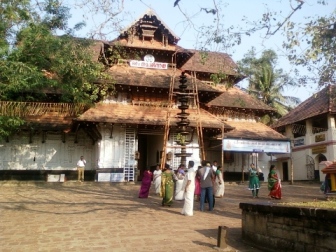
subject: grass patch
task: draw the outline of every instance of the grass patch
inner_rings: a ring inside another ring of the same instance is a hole
[[[282,205],[288,206],[301,207],[305,207],[320,208],[335,209],[336,211],[336,201],[334,198],[333,200],[327,201],[322,201],[304,202],[293,202],[279,203]]]

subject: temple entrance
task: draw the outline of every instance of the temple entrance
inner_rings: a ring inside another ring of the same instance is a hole
[[[153,172],[156,166],[160,161],[161,154],[163,141],[163,133],[155,135],[147,134],[143,134],[139,132],[138,137],[138,150],[140,154],[140,157],[138,161],[138,181],[142,181],[142,175],[146,168],[146,167],[150,167],[152,172]]]

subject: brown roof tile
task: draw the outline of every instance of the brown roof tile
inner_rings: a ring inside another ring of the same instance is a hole
[[[175,42],[177,42],[180,38],[169,28],[167,24],[162,21],[161,19],[153,9],[148,9],[144,14],[140,15],[138,19],[137,19],[125,29],[120,33],[123,34],[127,34],[127,33],[131,28],[136,27],[140,25],[144,25],[144,23],[148,23],[151,27],[151,25],[157,26],[157,29],[161,30],[162,33],[168,34],[168,36],[172,37]]]
[[[239,138],[261,140],[285,140],[289,139],[287,138],[281,134],[269,127],[259,122],[237,121],[226,121],[226,124],[234,128],[234,129],[225,134],[226,139],[227,138]]]
[[[237,65],[228,54],[224,53],[216,52],[204,52],[196,50],[189,50],[194,54],[182,67],[183,70],[211,73],[220,73],[220,72],[231,75],[239,75],[237,71]]]
[[[94,41],[92,45],[91,44],[90,49],[92,53],[93,61],[98,61],[99,58],[102,52],[104,46],[104,42],[102,41]]]
[[[274,124],[273,123],[272,128],[275,128],[291,124],[326,113],[336,113],[336,90],[335,85],[329,85],[323,89],[319,92],[312,96],[292,110],[287,114],[281,118]]]
[[[137,124],[158,125],[165,125],[166,119],[167,108],[163,107],[147,106],[141,106],[128,104],[124,104],[112,103],[108,104],[100,103],[95,106],[84,113],[75,120],[80,121],[98,122],[117,123]],[[206,111],[201,109],[200,113],[202,125],[202,127],[207,128],[221,128],[223,124],[221,120],[217,118],[213,115]],[[189,109],[185,111],[191,115],[187,118],[190,120],[190,126],[195,127],[196,125],[196,109]],[[172,117],[171,121],[171,125],[176,125],[177,120],[179,119],[174,116],[181,111],[178,109],[172,109],[171,113]],[[227,124],[225,127],[229,127]]]
[[[210,102],[206,104],[206,105],[210,107],[214,106],[218,107],[237,108],[241,109],[258,110],[275,111],[275,109],[269,106],[253,97],[236,87],[234,87],[227,89],[221,85],[217,85],[223,92],[221,95]]]
[[[30,125],[35,125],[40,129],[56,129],[54,130],[70,129],[72,126],[72,121],[74,117],[67,116],[60,114],[62,113],[54,112],[48,112],[44,114],[36,116],[28,116],[24,117],[24,120]]]
[[[109,72],[117,84],[148,87],[163,88],[169,89],[171,78],[175,75],[175,88],[178,88],[181,71],[176,69],[175,73],[173,69],[162,70],[152,69],[139,68],[117,65],[113,65],[109,70]],[[197,86],[199,91],[218,92],[216,93],[223,92],[215,87],[206,83],[197,80]],[[191,86],[191,79],[189,75],[186,75],[188,79],[187,84]]]
[[[324,174],[329,173],[336,173],[336,162],[333,162],[333,163],[329,165],[321,170]]]
[[[179,46],[168,44],[170,45],[163,46],[162,42],[154,40],[152,41],[144,40],[144,41],[137,39],[133,39],[135,40],[131,43],[129,42],[124,38],[116,40],[110,42],[111,45],[119,45],[121,46],[146,49],[157,49],[165,51],[176,51],[180,48]]]

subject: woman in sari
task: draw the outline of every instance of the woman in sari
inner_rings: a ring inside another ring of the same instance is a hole
[[[200,166],[198,166],[198,168],[196,172],[194,173],[196,173],[195,182],[195,188],[194,197],[196,201],[199,201],[200,199],[201,190],[200,183],[200,177],[197,172],[200,168],[203,168]]]
[[[216,173],[215,186],[215,197],[219,198],[224,196],[225,187],[224,186],[223,174],[222,167],[220,166],[218,166],[215,175]]]
[[[259,189],[260,189],[259,177],[259,173],[255,165],[253,163],[250,165],[249,174],[249,185],[248,189],[252,191],[252,194],[253,198],[258,198]]]
[[[185,166],[181,164],[178,169],[175,178],[175,200],[184,200],[184,189],[183,184],[184,182],[185,172],[184,170]]]
[[[161,189],[161,176],[162,172],[160,168],[160,165],[158,165],[157,164],[156,169],[153,173],[153,183],[155,187],[155,193],[158,195],[160,195]]]
[[[268,175],[268,190],[270,191],[269,196],[270,197],[274,199],[281,199],[281,183],[275,170],[277,170],[276,169],[275,165],[271,165],[269,174]]]
[[[168,164],[165,165],[165,170],[162,172],[161,177],[161,195],[163,199],[162,202],[162,206],[166,206],[166,205],[170,207],[173,201],[174,189],[174,183],[173,176],[174,174]]]
[[[149,167],[147,167],[147,168],[144,172],[140,189],[139,194],[139,198],[148,198],[150,187],[151,186],[152,174]]]

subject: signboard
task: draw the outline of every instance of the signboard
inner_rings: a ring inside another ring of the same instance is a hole
[[[310,150],[312,150],[312,154],[316,154],[325,153],[327,152],[327,146],[325,145],[322,145],[314,147]]]
[[[168,69],[168,63],[154,62],[139,61],[135,60],[131,60],[130,62],[130,66],[132,67],[145,68],[164,69]]]
[[[300,146],[304,145],[304,138],[300,138],[302,139],[296,139],[295,138],[294,143],[295,148],[296,146]]]
[[[325,141],[325,134],[321,134],[319,135],[315,135],[315,142],[318,142]]]
[[[223,150],[226,151],[252,152],[257,152],[278,153],[290,153],[290,141],[272,141],[254,140],[232,139],[223,139]]]

